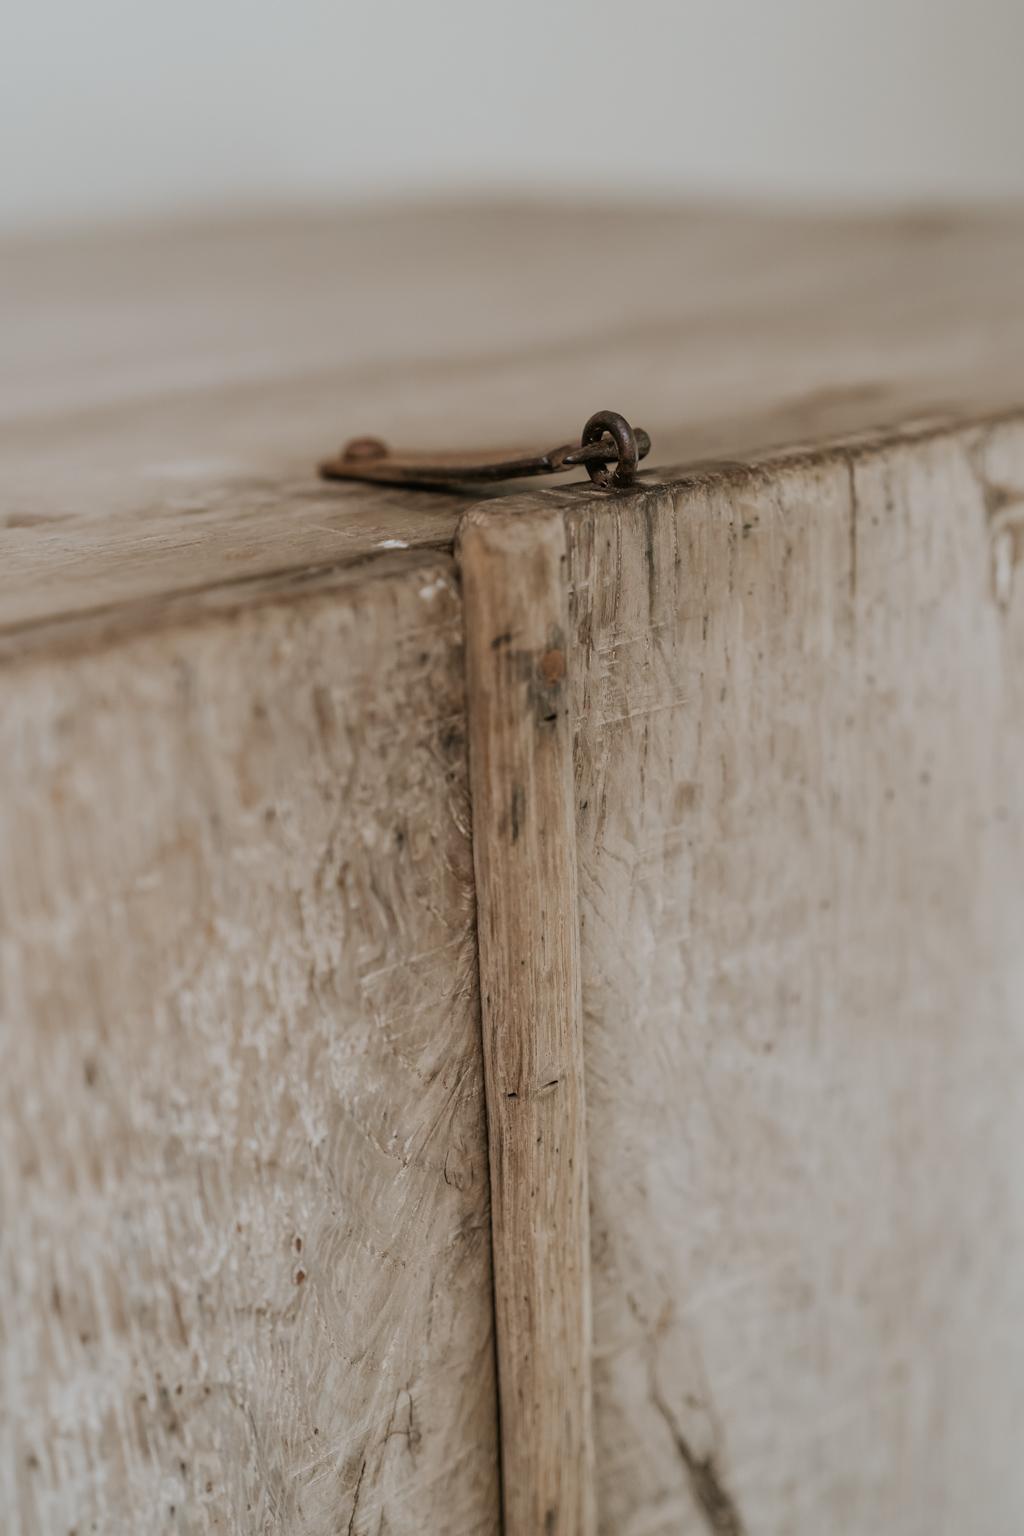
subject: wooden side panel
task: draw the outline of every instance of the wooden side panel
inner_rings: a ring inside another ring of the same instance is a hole
[[[480,508],[462,528],[461,551],[466,621],[470,756],[491,1189],[501,1423],[505,1536],[594,1536],[588,1208],[572,747],[566,678],[567,601],[565,529],[558,509],[509,515]]]
[[[488,1194],[466,774],[461,611],[448,558],[409,556],[403,573],[170,630],[55,664],[42,659],[0,672],[0,977],[3,986],[2,1167],[2,1438],[0,1504],[9,1536],[131,1536],[166,1531],[186,1536],[422,1536],[423,1531],[495,1536],[499,1523]]]
[[[877,1531],[890,1536],[1011,1536],[1024,1522],[1024,1113],[1024,429],[1009,426],[846,459],[838,454],[766,477],[747,474],[583,506],[570,514],[571,610],[594,1296],[596,1439],[600,1524],[603,1536],[799,1536]]]

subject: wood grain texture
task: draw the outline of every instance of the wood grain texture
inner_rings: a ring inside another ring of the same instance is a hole
[[[2,986],[0,1511],[8,1536],[138,1536],[167,1531],[189,1536],[421,1536],[425,1530],[496,1536],[499,1520],[487,1177],[466,776],[461,614],[449,558],[408,556],[360,582],[291,595],[92,651],[0,668],[0,982]]]
[[[572,719],[572,763],[562,702],[539,723],[485,646],[475,682],[483,966],[508,989],[486,1041],[541,1047],[519,1108],[491,1074],[498,1263],[538,1301],[530,1319],[515,1285],[500,1290],[507,1497],[515,1534],[588,1527],[586,1162],[593,1205],[596,1479],[601,1536],[1017,1535],[1024,1522],[1021,1147],[1024,636],[1024,329],[1021,214],[831,219],[702,210],[505,208],[359,213],[11,243],[0,248],[0,981],[4,991],[1,1512],[17,1536],[183,1531],[189,1536],[407,1536],[426,1530],[494,1536],[498,1517],[487,1200],[464,755],[461,618],[448,557],[467,498],[317,484],[311,466],[347,436],[370,431],[425,449],[567,439],[596,406],[615,406],[652,431],[655,451],[636,495],[543,491],[471,520],[481,573],[471,633],[518,601],[526,653],[559,651],[529,629],[533,605],[563,628]],[[576,776],[589,1157],[577,1155],[580,1112],[571,812],[558,797]],[[547,816],[510,841],[513,808],[498,762],[528,768]],[[564,518],[570,561],[564,592],[552,572]]]
[[[647,479],[666,478],[666,467],[899,428],[922,418],[956,423],[1019,407],[1024,399],[1024,321],[1020,301],[1024,219],[1019,212],[841,218],[665,206],[582,207],[507,205],[288,215],[0,243],[0,627],[22,626],[242,580],[356,562],[401,544],[450,548],[464,500],[317,484],[312,466],[349,436],[370,432],[428,451],[567,441],[594,409],[612,406],[653,433]]]
[[[739,471],[602,502],[579,499],[568,509],[571,597],[569,674],[575,737],[594,1306],[595,1439],[601,1532],[608,1536],[818,1536],[824,1531],[912,1536],[1011,1536],[1024,1520],[1024,1333],[1019,1324],[1024,1285],[1024,771],[1024,427],[1019,423],[855,454],[836,451],[768,474]]]
[[[490,1168],[500,1402],[505,1536],[594,1536],[591,1416],[589,1247],[572,754],[566,683],[567,604],[565,532],[559,511],[512,518],[484,509],[469,515],[459,538],[465,609],[473,832]]]

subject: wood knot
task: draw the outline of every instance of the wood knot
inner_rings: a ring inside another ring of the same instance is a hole
[[[538,661],[538,672],[544,683],[549,687],[553,687],[563,680],[566,674],[566,658],[563,650],[555,648],[544,652]]]

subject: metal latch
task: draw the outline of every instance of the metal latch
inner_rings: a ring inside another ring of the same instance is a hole
[[[512,452],[426,453],[399,453],[377,438],[363,437],[350,441],[337,456],[319,465],[320,477],[330,480],[348,479],[427,488],[445,488],[556,474],[584,466],[594,484],[607,489],[627,487],[634,481],[638,463],[650,452],[650,436],[641,428],[633,429],[622,415],[611,411],[599,411],[589,418],[578,441],[545,452],[520,454]]]

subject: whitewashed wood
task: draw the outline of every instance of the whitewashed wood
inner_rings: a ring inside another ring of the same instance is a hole
[[[196,1536],[420,1536],[425,1530],[495,1536],[499,1522],[487,1183],[465,755],[461,615],[450,559],[407,556],[360,583],[276,595],[72,657],[41,658],[0,668],[0,982],[2,986],[0,1522],[8,1536],[136,1536],[164,1530]]]
[[[822,1531],[893,1536],[1010,1536],[1024,1520],[1024,1329],[1024,1116],[1024,427],[1018,424],[859,454],[831,453],[771,474],[737,472],[604,503],[580,503],[569,514],[573,633],[569,660],[575,728],[594,1295],[596,1459],[603,1536],[819,1536]]]
[[[490,1165],[505,1536],[593,1536],[595,1524],[591,1411],[589,1246],[572,749],[566,682],[567,604],[565,531],[558,509],[523,516],[482,509],[469,515],[459,535],[467,644],[467,688],[482,1017]]]
[[[655,435],[644,495],[608,502],[583,487],[516,503],[567,513],[574,564],[576,740],[596,1278],[598,1488],[603,1536],[686,1531],[1017,1535],[1024,1508],[1012,1429],[1021,1422],[1019,1142],[1012,1113],[1020,1079],[1022,404],[1024,400],[1021,215],[824,219],[685,209],[505,209],[369,213],[16,243],[0,249],[0,677],[4,830],[0,961],[14,1048],[4,1057],[5,1333],[6,1522],[103,1523],[117,1536],[172,1521],[187,1532],[494,1530],[497,1508],[478,1062],[467,949],[471,904],[457,743],[430,730],[456,689],[459,623],[445,560],[466,499],[316,484],[312,463],[348,434],[372,430],[427,448],[567,438],[595,406],[618,406]],[[392,1290],[383,1246],[344,1235],[298,1287],[292,1214],[330,1225],[338,1174],[364,1229],[414,1253]],[[409,1063],[449,1044],[467,1075],[450,1116]],[[293,1156],[297,1117],[271,1083],[301,1088],[306,1121],[342,1127],[322,1160]],[[169,1309],[191,1286],[201,1355],[195,1367]],[[212,1396],[196,1408],[169,1385],[183,1361]],[[320,741],[317,702],[339,693],[346,727]],[[434,1161],[448,1139],[477,1149],[467,1177]],[[324,1407],[334,1451],[323,1459],[302,1415]],[[424,1167],[389,1155],[437,1124]],[[416,847],[391,835],[407,794]],[[52,1318],[51,1249],[64,1322]],[[439,627],[410,620],[441,600]],[[248,1096],[230,1118],[233,1074]]]

